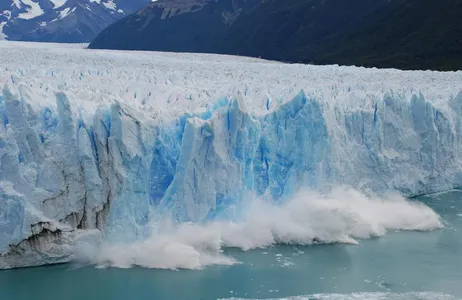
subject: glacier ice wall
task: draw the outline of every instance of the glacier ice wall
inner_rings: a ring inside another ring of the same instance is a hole
[[[345,184],[380,193],[395,190],[410,195],[439,191],[462,186],[461,147],[462,96],[451,100],[451,114],[438,110],[421,95],[413,96],[409,103],[389,94],[370,111],[342,112],[335,108],[322,107],[316,99],[308,97],[303,91],[271,113],[261,116],[252,116],[238,97],[211,112],[209,119],[202,116],[184,116],[172,124],[159,125],[159,121],[140,118],[126,106],[119,103],[98,110],[90,122],[86,123],[74,112],[66,94],[56,94],[56,111],[46,107],[41,111],[32,111],[24,92],[13,93],[5,87],[0,104],[3,120],[0,134],[1,224],[0,249],[7,259],[35,249],[34,243],[71,245],[98,235],[93,229],[103,230],[109,240],[127,241],[149,235],[147,225],[154,212],[170,213],[177,221],[202,221],[242,199],[246,191],[269,196],[276,201],[284,201],[303,187],[322,188],[328,185]]]
[[[446,190],[462,186],[462,92],[462,74],[389,71],[389,75],[403,80],[410,88],[388,86],[373,94],[367,93],[387,80],[387,72],[350,68],[343,74],[338,67],[287,66],[255,60],[248,64],[256,69],[246,74],[231,74],[247,65],[247,61],[224,64],[195,55],[186,58],[164,57],[173,71],[164,65],[153,75],[115,71],[111,68],[61,74],[66,68],[26,67],[13,71],[14,59],[4,65],[0,79],[5,86],[0,94],[0,251],[0,267],[5,268],[68,261],[75,246],[84,243],[98,243],[102,240],[128,242],[148,237],[152,231],[151,221],[161,215],[169,215],[177,222],[208,220],[245,199],[245,194],[252,193],[283,203],[302,188],[320,189],[341,184],[380,194],[395,191],[409,196]],[[131,57],[113,53],[109,66]],[[293,79],[282,76],[279,71],[303,82],[305,87],[291,84]],[[252,80],[267,75],[274,86]],[[59,51],[52,54],[70,63],[72,58]],[[239,79],[231,85],[226,81],[234,76]],[[250,84],[238,82],[251,75]],[[192,69],[196,77],[193,81],[187,75]],[[102,53],[81,54],[81,59]],[[187,64],[183,73],[177,73],[182,64]],[[309,87],[307,79],[313,78],[314,87]],[[313,75],[297,74],[306,69]],[[103,63],[96,57],[90,64]],[[205,66],[202,72],[195,59]],[[226,86],[228,90],[215,89],[216,86]],[[43,50],[42,56],[48,55],[50,50]],[[156,99],[156,92],[166,97]],[[63,76],[70,79],[59,84]],[[126,79],[130,87],[122,86]],[[260,69],[271,74],[257,73]],[[140,88],[133,85],[138,79]],[[218,65],[224,70],[216,72]],[[111,78],[117,81],[108,85]],[[413,86],[413,79],[420,84]]]

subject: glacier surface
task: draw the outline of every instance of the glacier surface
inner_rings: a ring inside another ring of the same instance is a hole
[[[446,72],[383,70],[333,66],[292,65],[249,58],[215,55],[104,51],[87,50],[80,45],[64,45],[6,42],[0,42],[0,257],[0,268],[8,268],[62,262],[72,259],[75,248],[109,241],[113,243],[133,243],[150,237],[156,220],[167,216],[174,222],[204,222],[218,218],[251,198],[265,199],[277,205],[286,203],[304,189],[324,191],[339,185],[347,185],[364,192],[383,196],[392,192],[407,196],[444,191],[462,186],[462,72]],[[421,218],[431,220],[430,225],[398,227],[381,224],[384,228],[407,229],[426,229],[440,227],[440,222],[426,212]]]

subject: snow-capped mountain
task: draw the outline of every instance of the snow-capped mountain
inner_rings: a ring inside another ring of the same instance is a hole
[[[115,21],[138,9],[150,1],[148,0],[0,0],[0,39],[35,41],[68,42],[86,42],[90,41],[103,29]]]

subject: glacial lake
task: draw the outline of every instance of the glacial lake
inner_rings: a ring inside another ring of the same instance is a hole
[[[442,194],[418,198],[435,210],[444,219],[445,229],[428,232],[392,232],[380,238],[361,240],[359,245],[274,246],[270,248],[247,251],[228,249],[227,254],[242,262],[231,266],[211,266],[201,270],[186,270],[176,271],[140,268],[119,269],[115,268],[78,267],[72,264],[14,270],[0,271],[0,300],[7,300],[155,300],[243,299],[370,299],[374,300],[399,299],[462,299],[462,191],[454,191]]]

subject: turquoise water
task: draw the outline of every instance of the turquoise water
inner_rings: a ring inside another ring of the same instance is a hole
[[[360,245],[329,245],[302,247],[298,246],[277,246],[268,249],[249,251],[228,250],[228,254],[238,259],[242,263],[231,266],[212,266],[200,271],[171,271],[137,268],[126,269],[85,267],[80,268],[71,264],[48,267],[0,271],[0,300],[54,300],[151,299],[205,299],[240,298],[262,299],[290,297],[304,295],[293,299],[462,299],[462,192],[455,192],[419,198],[439,213],[444,220],[446,228],[430,232],[394,232],[380,238],[361,241]]]

